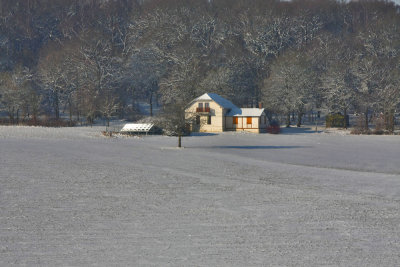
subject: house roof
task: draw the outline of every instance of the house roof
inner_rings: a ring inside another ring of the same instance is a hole
[[[239,109],[232,109],[228,114],[227,112],[226,116],[234,116],[253,117],[260,117],[264,111],[264,108],[243,108]]]
[[[147,132],[151,130],[154,125],[155,124],[147,123],[133,123],[129,124],[125,124],[123,128],[122,127],[121,132]]]
[[[190,105],[194,102],[199,101],[214,101],[223,108],[228,109],[229,109],[228,113],[224,116],[233,116],[254,117],[260,117],[264,111],[264,109],[254,108],[240,108],[235,105],[230,101],[214,93],[205,93],[192,101],[189,105]]]
[[[206,93],[197,98],[193,101],[191,102],[206,100],[204,101],[210,100],[214,101],[219,105],[224,108],[233,110],[236,109],[240,109],[230,101],[222,97],[217,94],[213,93]]]

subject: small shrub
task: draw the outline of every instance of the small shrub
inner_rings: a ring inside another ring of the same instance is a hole
[[[372,134],[379,135],[385,134],[386,131],[384,130],[385,126],[385,119],[382,113],[381,115],[375,118],[374,121],[375,125],[375,129],[372,132]]]
[[[339,113],[335,114],[331,114],[326,116],[326,128],[336,127],[340,128],[343,127],[347,127],[349,124],[349,117],[347,114],[345,118],[345,116]]]
[[[356,126],[352,129],[351,134],[355,134],[357,135],[361,134],[370,135],[382,135],[391,134],[391,132],[385,129],[385,119],[383,115],[378,116],[374,119],[375,127],[373,130],[368,129],[365,124],[365,118],[361,115],[357,117],[357,121]]]
[[[377,135],[382,135],[387,133],[383,130],[379,130],[375,129],[372,131],[372,134]]]
[[[368,130],[363,129],[356,127],[354,127],[351,131],[350,133],[355,135],[368,134],[369,134],[370,131]]]
[[[111,131],[102,131],[102,135],[108,137],[112,137],[113,136],[113,132]]]
[[[354,128],[352,129],[351,134],[357,134],[355,135],[364,134],[371,134],[371,132],[367,127],[365,124],[365,119],[363,115],[358,115],[356,120],[356,124]]]
[[[267,132],[271,134],[279,134],[281,130],[280,127],[279,123],[275,120],[270,123],[270,124],[267,128]]]
[[[10,125],[11,123],[9,119],[7,118],[0,118],[0,125]]]

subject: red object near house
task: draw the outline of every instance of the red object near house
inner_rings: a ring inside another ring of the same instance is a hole
[[[267,128],[267,132],[271,134],[279,134],[281,130],[280,127],[279,123],[278,123],[275,121],[271,122],[270,124]]]

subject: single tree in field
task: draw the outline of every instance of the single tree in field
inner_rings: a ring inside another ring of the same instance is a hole
[[[189,132],[188,126],[194,117],[185,115],[185,105],[182,103],[175,103],[173,104],[164,105],[164,109],[162,114],[160,117],[160,121],[159,123],[166,133],[172,135],[176,135],[178,138],[178,147],[182,147],[182,136]]]
[[[102,92],[101,99],[101,103],[99,107],[99,110],[106,121],[106,126],[109,127],[110,119],[114,114],[116,114],[119,108],[119,103],[117,95],[111,90],[106,90],[108,91]]]

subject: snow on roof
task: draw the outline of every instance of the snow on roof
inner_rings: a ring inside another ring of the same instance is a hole
[[[236,116],[253,117],[260,117],[264,111],[264,108],[258,109],[260,108],[242,108],[240,109],[234,109],[225,115],[228,116]]]
[[[214,101],[223,108],[230,109],[226,116],[236,116],[255,117],[260,117],[264,111],[264,109],[254,108],[239,108],[230,101],[214,93],[205,93],[191,102],[192,103],[196,101]]]
[[[222,97],[217,94],[213,93],[206,93],[201,96],[195,99],[194,101],[208,100],[212,100],[222,107],[228,109],[240,109],[236,106],[230,101]]]
[[[125,124],[123,128],[122,127],[121,132],[147,132],[151,130],[154,125],[155,124],[147,123],[132,123],[128,124]]]

